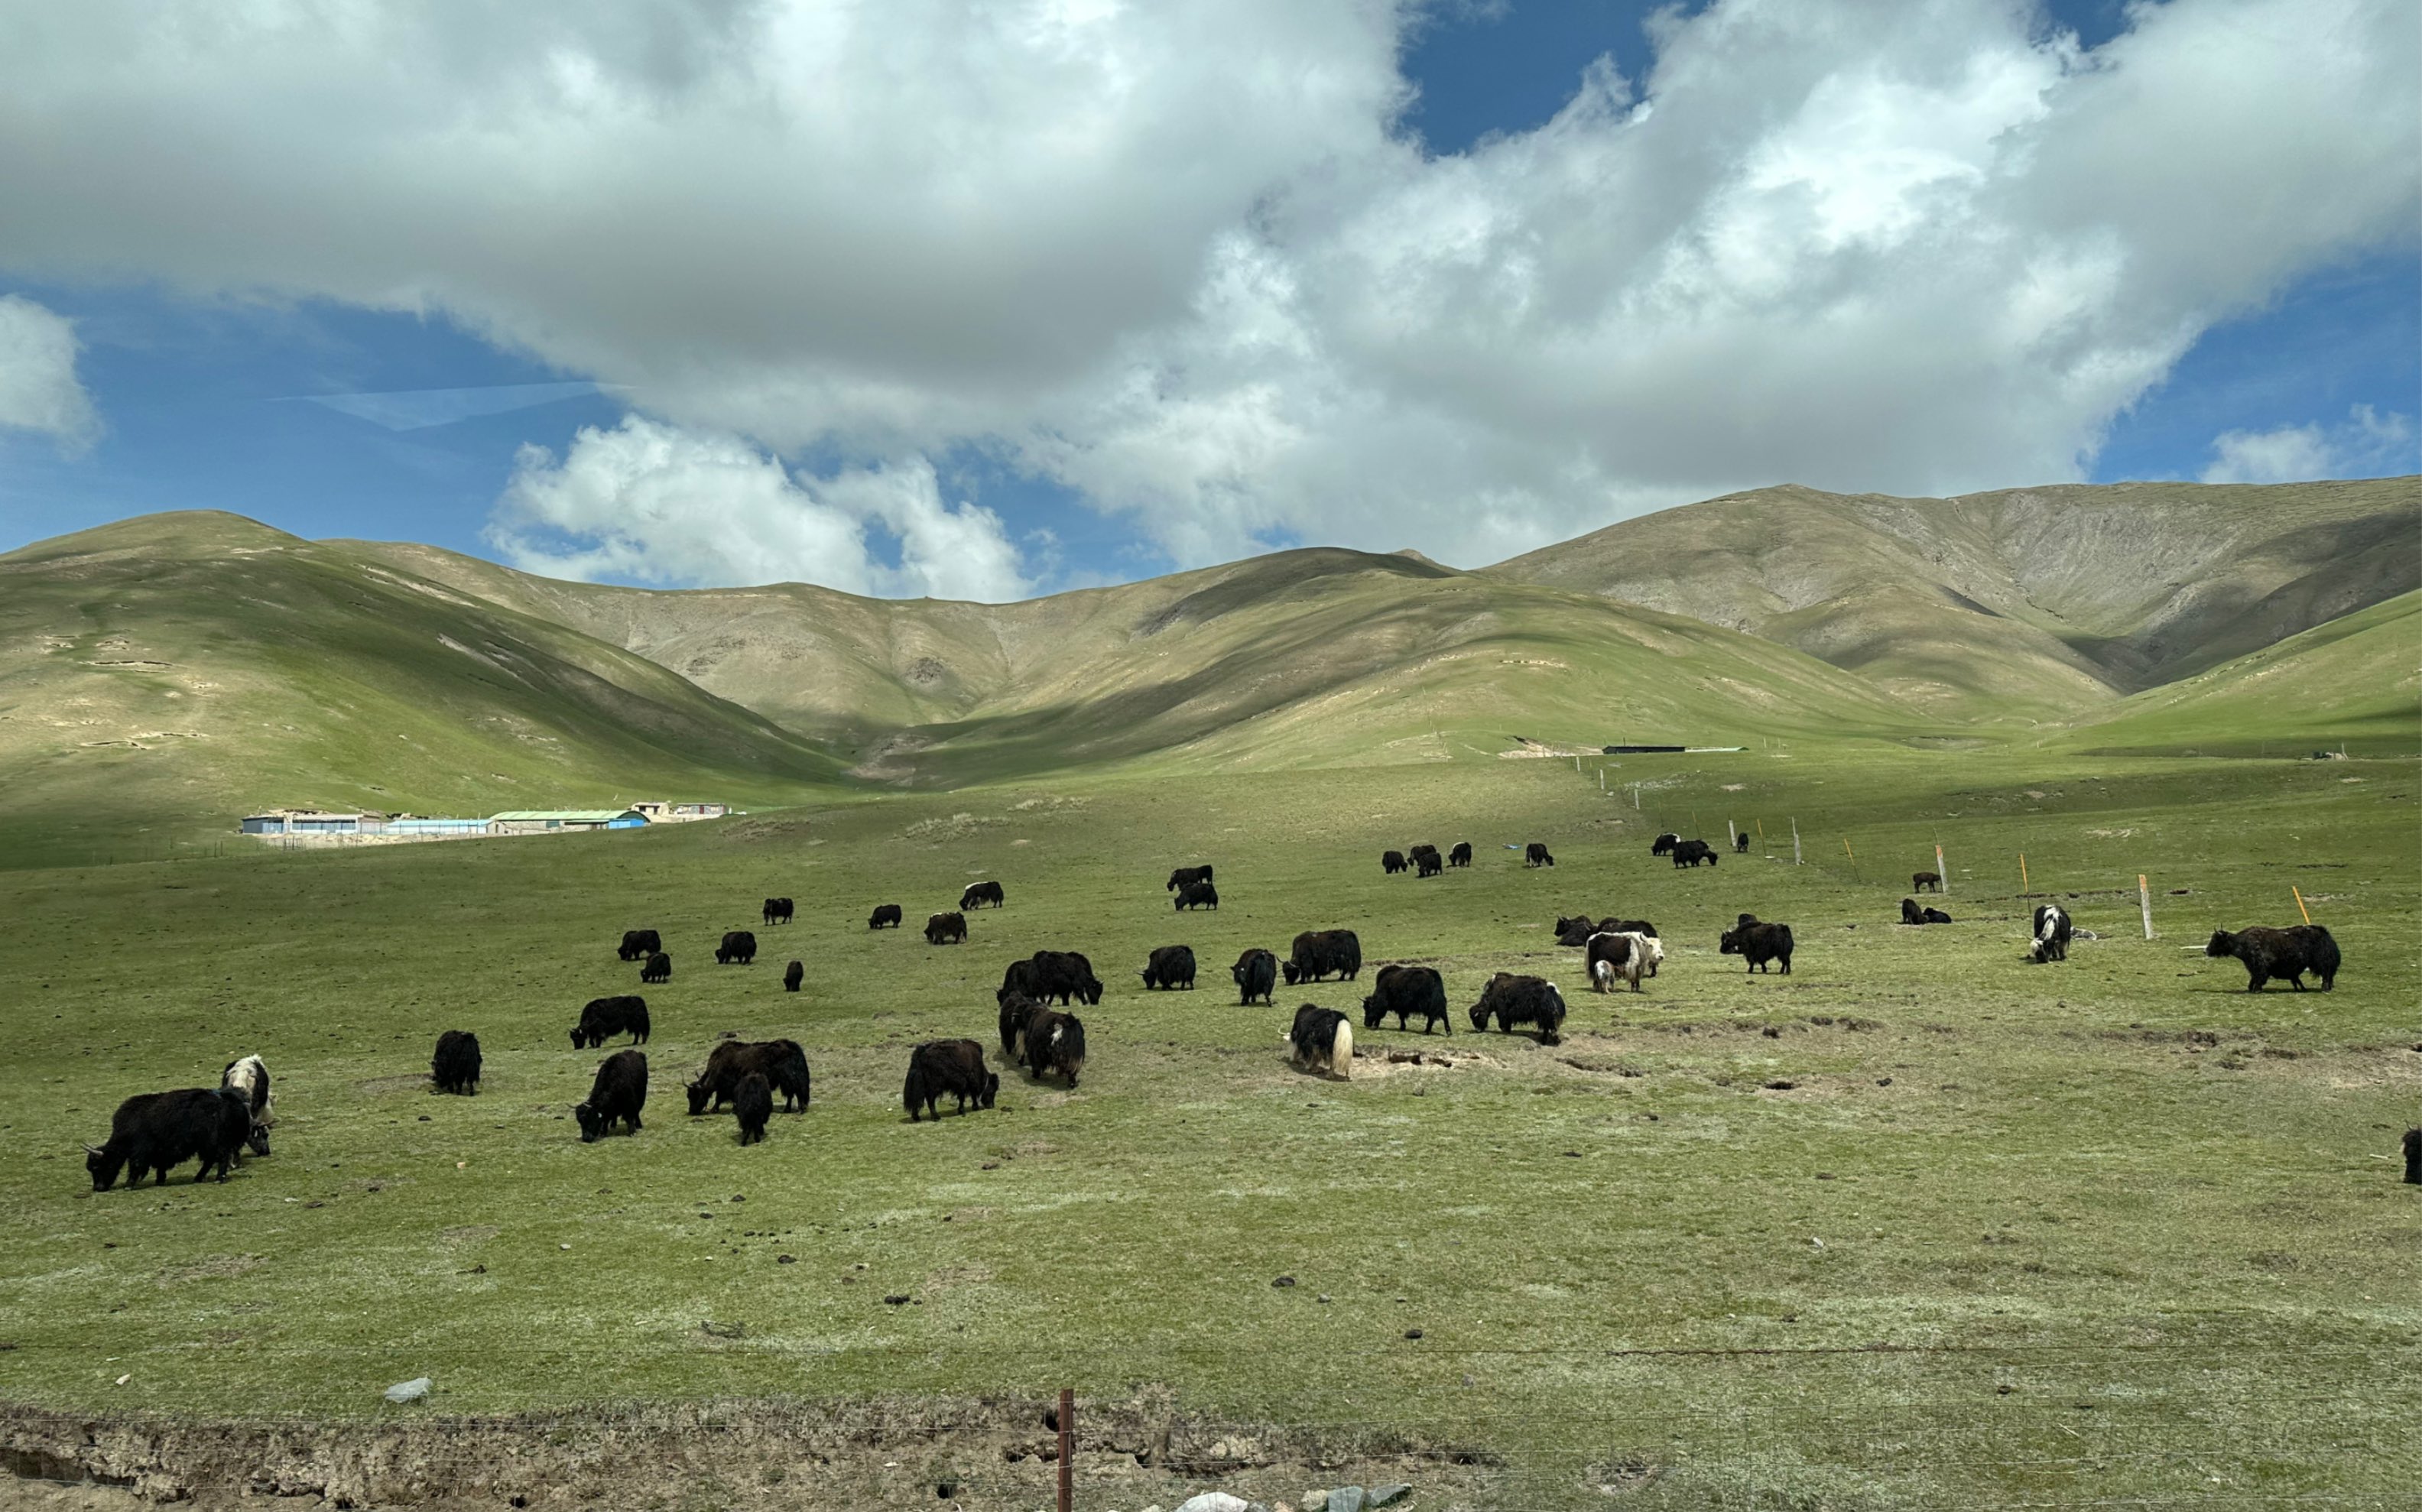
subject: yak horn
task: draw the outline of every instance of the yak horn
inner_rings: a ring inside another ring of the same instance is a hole
[[[92,1155],[102,1155],[105,1153],[103,1147],[86,1143],[84,1147],[86,1153]]]

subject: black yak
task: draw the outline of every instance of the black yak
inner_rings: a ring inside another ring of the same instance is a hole
[[[1005,969],[1002,984],[997,992],[997,1002],[1014,991],[1042,1001],[1055,999],[1063,1005],[1077,1000],[1091,1005],[1098,1002],[1104,987],[1093,971],[1088,958],[1078,952],[1040,951],[1027,960],[1013,963]]]
[[[1921,871],[1912,874],[1911,880],[1912,891],[1941,891],[1942,879],[1939,874],[1931,871]]]
[[[889,903],[875,906],[867,923],[870,930],[901,927],[904,919],[902,906],[896,903]]]
[[[792,921],[794,911],[794,900],[787,897],[764,899],[763,906],[763,922],[769,926]]]
[[[2422,1128],[2413,1128],[2406,1131],[2402,1138],[2402,1149],[2405,1165],[2404,1182],[2408,1184],[2422,1185]]]
[[[1736,854],[1745,854],[1750,850],[1751,839],[1749,832],[1744,831],[1736,833],[1734,846]]]
[[[971,884],[964,890],[958,906],[963,911],[987,906],[998,908],[1004,906],[1004,890],[1001,883],[995,879]]]
[[[1219,894],[1213,883],[1207,880],[1201,880],[1188,884],[1179,890],[1172,905],[1176,910],[1209,908],[1216,911],[1219,905]]]
[[[961,1113],[971,1100],[981,1109],[994,1108],[1000,1079],[984,1066],[981,1044],[971,1039],[949,1039],[922,1043],[914,1047],[904,1085],[903,1101],[913,1124],[930,1113],[938,1122],[938,1100],[944,1096],[952,1096]]]
[[[1467,841],[1456,843],[1448,853],[1448,863],[1451,867],[1463,868],[1468,867],[1472,863],[1473,854],[1471,843]]]
[[[1423,847],[1413,854],[1411,858],[1415,867],[1417,878],[1425,878],[1441,874],[1443,868],[1442,858],[1435,847]]]
[[[772,1111],[771,1086],[762,1074],[752,1073],[742,1079],[733,1095],[732,1104],[739,1129],[739,1142],[743,1147],[763,1140]]]
[[[1425,1035],[1441,1024],[1451,1037],[1452,1022],[1442,978],[1434,968],[1393,964],[1380,967],[1374,976],[1374,991],[1363,1000],[1363,1019],[1366,1029],[1378,1029],[1387,1016],[1394,1015],[1401,1030],[1408,1030],[1410,1016],[1423,1016]]]
[[[248,1098],[233,1091],[199,1088],[139,1095],[124,1100],[113,1114],[111,1133],[104,1145],[86,1145],[87,1171],[95,1191],[108,1190],[124,1170],[130,1189],[139,1185],[148,1172],[163,1186],[170,1170],[189,1158],[199,1158],[197,1183],[216,1173],[217,1180],[226,1181],[254,1128]]]
[[[720,1041],[711,1051],[703,1072],[684,1087],[690,1115],[697,1115],[722,1105],[735,1095],[739,1083],[749,1075],[762,1075],[771,1088],[782,1095],[785,1111],[797,1111],[810,1104],[812,1080],[802,1047],[787,1038],[762,1042]]]
[[[967,921],[963,913],[956,911],[950,911],[930,916],[924,927],[924,933],[929,944],[960,943],[965,941],[967,932]]]
[[[653,984],[668,982],[672,969],[672,965],[669,955],[660,951],[651,954],[644,963],[640,978],[642,984]]]
[[[600,1047],[613,1035],[628,1032],[634,1045],[646,1043],[650,1035],[650,1015],[645,999],[632,994],[592,1000],[584,1006],[578,1022],[571,1032],[572,1046],[576,1049]]]
[[[1788,924],[1759,922],[1751,916],[1742,916],[1746,921],[1720,936],[1720,953],[1744,955],[1748,971],[1769,971],[1769,963],[1780,961],[1782,974],[1791,974],[1794,944],[1791,928]]]
[[[1712,867],[1719,864],[1719,854],[1705,840],[1692,839],[1681,841],[1671,851],[1672,862],[1676,868],[1689,867],[1694,868],[1703,861]]]
[[[1524,866],[1529,867],[1553,867],[1556,863],[1547,845],[1533,842],[1526,843]]]
[[[1628,932],[1608,931],[1593,935],[1586,943],[1585,966],[1595,991],[1605,993],[1618,977],[1627,982],[1633,992],[1640,992],[1642,976],[1652,973],[1662,958],[1661,942],[1654,936]]]
[[[1183,944],[1155,948],[1150,954],[1147,966],[1140,973],[1143,984],[1147,989],[1193,989],[1197,969],[1194,954],[1190,947]]]
[[[1274,953],[1265,949],[1254,948],[1244,951],[1232,968],[1232,976],[1240,993],[1240,1004],[1250,1004],[1257,996],[1266,1003],[1272,1003],[1274,988],[1278,978],[1278,962]]]
[[[2308,971],[2317,977],[2321,990],[2331,990],[2341,961],[2340,952],[2329,931],[2323,926],[2297,925],[2283,930],[2257,926],[2235,932],[2216,931],[2204,951],[2209,957],[2236,957],[2249,971],[2248,991],[2260,991],[2272,978],[2288,980],[2295,990],[2304,990],[2302,976]]]
[[[435,1092],[468,1095],[476,1095],[481,1076],[482,1062],[480,1045],[475,1034],[465,1031],[450,1030],[441,1033],[436,1042],[432,1061],[432,1079]]]
[[[1005,991],[999,998],[999,1031],[1003,1057],[1009,1063],[1022,1063],[1025,1032],[1035,1016],[1046,1011],[1045,1005],[1020,992]]]
[[[1675,832],[1661,832],[1652,843],[1652,857],[1669,856],[1681,839]]]
[[[1075,1015],[1046,1008],[1030,1018],[1022,1036],[1023,1059],[1030,1076],[1038,1079],[1054,1073],[1064,1076],[1071,1090],[1076,1088],[1087,1056],[1083,1024]]]
[[[590,1097],[573,1110],[581,1129],[581,1142],[594,1142],[610,1132],[615,1122],[624,1122],[634,1135],[642,1128],[640,1114],[648,1094],[648,1062],[644,1052],[625,1048],[606,1058],[597,1069]]]
[[[2055,904],[2043,904],[2034,911],[2030,953],[2031,959],[2037,964],[2066,961],[2074,926],[2068,915]]]
[[[732,931],[725,934],[715,953],[717,964],[752,964],[757,944],[754,933],[747,931]]]
[[[1350,1023],[1345,1014],[1308,1003],[1299,1006],[1289,1032],[1282,1037],[1290,1046],[1290,1062],[1298,1068],[1350,1080],[1354,1048]]]
[[[1392,875],[1409,869],[1409,864],[1401,851],[1391,849],[1383,852],[1381,862],[1384,874]]]
[[[1293,941],[1290,959],[1282,967],[1288,985],[1320,980],[1333,972],[1343,980],[1353,980],[1360,972],[1361,958],[1359,938],[1350,929],[1300,933]]]
[[[640,930],[628,930],[623,933],[618,952],[619,958],[625,962],[643,959],[648,955],[663,950],[658,931],[652,929]]]
[[[788,963],[782,980],[785,992],[796,993],[800,990],[804,978],[804,966],[802,961],[794,959]]]
[[[1200,866],[1176,868],[1172,872],[1166,886],[1166,891],[1176,892],[1192,883],[1212,881],[1214,877],[1214,867],[1207,863]]]
[[[1536,1025],[1542,1045],[1561,1044],[1560,1028],[1567,1013],[1565,1002],[1554,984],[1539,977],[1499,972],[1487,984],[1479,1001],[1469,1010],[1471,1026],[1476,1031],[1486,1030],[1494,1016],[1502,1032],[1510,1032],[1518,1024]]]

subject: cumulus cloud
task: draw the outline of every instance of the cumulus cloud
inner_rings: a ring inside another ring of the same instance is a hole
[[[1656,23],[1654,55],[1599,59],[1549,123],[1435,158],[1396,126],[1409,93],[1396,62],[1416,0],[539,0],[498,10],[229,3],[168,11],[98,2],[18,8],[0,30],[0,266],[443,311],[498,341],[624,390],[658,440],[683,430],[737,489],[806,494],[786,528],[975,536],[919,561],[978,560],[1001,532],[917,489],[918,459],[971,445],[1075,490],[1188,564],[1301,538],[1486,560],[1638,511],[1769,481],[1928,494],[2081,476],[2109,424],[2208,329],[2331,260],[2413,239],[2422,197],[2410,125],[2422,105],[2422,40],[2402,0],[2183,0],[2131,8],[2129,29],[2089,52],[2022,0],[1722,0]],[[594,503],[573,562],[669,550],[663,530],[621,529]],[[763,453],[844,457],[856,470],[816,484]],[[498,518],[509,531],[544,490],[518,480]],[[696,559],[701,573],[756,559],[737,546]],[[528,477],[572,473],[589,441]],[[942,583],[903,565],[903,591]]]
[[[2415,434],[2411,417],[2396,413],[2382,416],[2371,405],[2355,405],[2344,422],[2327,429],[2318,424],[2285,426],[2263,432],[2234,430],[2221,433],[2212,443],[2213,459],[2200,477],[2206,483],[2273,483],[2353,476],[2370,476],[2411,466]]]
[[[733,436],[700,433],[633,416],[612,430],[583,428],[560,460],[546,448],[524,446],[488,532],[489,540],[516,566],[553,576],[683,585],[805,581],[860,594],[1006,601],[1031,589],[998,517],[975,505],[945,506],[933,467],[919,458],[892,465],[843,470],[826,480],[795,476],[778,459]],[[897,538],[898,565],[880,560],[868,538],[871,525]]]
[[[49,435],[66,453],[77,454],[87,449],[102,428],[96,411],[75,370],[79,346],[72,322],[28,299],[0,295],[0,433],[17,429]]]

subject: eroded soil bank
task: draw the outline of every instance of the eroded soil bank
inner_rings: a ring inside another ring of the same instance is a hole
[[[768,1402],[697,1404],[544,1416],[464,1418],[401,1412],[369,1421],[326,1424],[96,1416],[0,1405],[0,1510],[104,1512],[165,1502],[212,1508],[291,1497],[339,1509],[568,1507],[781,1509],[797,1512],[889,1507],[1022,1509],[1050,1506],[1057,1474],[1057,1424],[1049,1404],[1014,1398],[835,1404]],[[1174,1410],[1165,1394],[1145,1394],[1121,1403],[1079,1403],[1075,1465],[1082,1506],[1169,1505],[1214,1487],[1262,1502],[1292,1501],[1309,1487],[1400,1480],[1422,1488],[1423,1507],[1489,1506],[1501,1473],[1488,1456],[1470,1448],[1377,1435],[1312,1434],[1263,1425],[1218,1422]]]

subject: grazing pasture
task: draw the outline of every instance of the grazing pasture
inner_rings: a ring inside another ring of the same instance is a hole
[[[1652,1505],[1987,1506],[2115,1498],[2305,1497],[2383,1507],[2412,1490],[2422,1375],[2422,1189],[2402,1184],[2401,1135],[2422,1118],[2422,775],[2413,761],[2258,762],[1912,749],[1882,742],[1711,756],[1596,758],[1024,784],[860,801],[629,834],[1,874],[15,1080],[0,1188],[14,1231],[0,1258],[0,1393],[72,1410],[370,1415],[386,1384],[427,1375],[446,1413],[783,1394],[820,1399],[1163,1392],[1182,1410],[1313,1430],[1371,1429],[1461,1455],[1479,1506]],[[1329,927],[1358,932],[1365,963],[1435,967],[1457,1017],[1495,972],[1546,976],[1570,1008],[1560,1039],[1359,1028],[1350,1081],[1292,1070],[1283,1034],[1304,1002],[1360,1016],[1372,979],[1279,985],[1269,1005],[1142,988],[1132,964],[1180,942],[1207,964]],[[277,1075],[277,1149],[219,1183],[93,1193],[82,1158],[129,1095],[213,1084],[230,1056],[259,1052]],[[807,966],[796,994],[767,969],[686,969],[648,991],[653,1089],[642,1129],[583,1145],[572,1115],[606,1053],[566,1045],[584,1002],[631,989],[618,944],[636,920],[698,963],[775,896],[796,902],[781,944]],[[1042,949],[1083,951],[1105,981],[1077,1091],[1005,1063],[994,1032],[1003,968]],[[803,1046],[816,1095],[745,1150],[730,1115],[684,1117],[681,1088],[724,1034]],[[2292,883],[2344,952],[2335,991],[2247,993],[2241,964],[2201,953],[2214,930],[2299,923]],[[1000,1081],[993,1110],[910,1124],[901,1092],[914,1046],[973,1038]],[[1595,995],[1557,918],[1654,919],[1665,957],[1641,994]],[[1019,899],[951,951],[866,922],[876,900],[944,911],[980,878]],[[1370,864],[1398,836],[1470,834],[1475,861],[1415,888]],[[1793,926],[1793,974],[1750,974],[1716,942],[1744,911]],[[1720,834],[1730,816],[1758,838],[1718,868],[1678,869],[1650,850],[1659,832]],[[429,1046],[449,1028],[479,1035],[479,1096],[432,1095]],[[1952,925],[1901,929],[1897,902],[1941,843]],[[2063,964],[2027,964],[2033,893],[2058,898],[2082,932]],[[1165,878],[1214,855],[1227,906],[1173,916]],[[2158,938],[2139,937],[2137,874],[2150,875]],[[1233,1484],[1266,1501],[1320,1481],[1252,1479]]]

